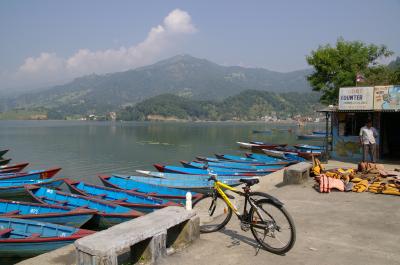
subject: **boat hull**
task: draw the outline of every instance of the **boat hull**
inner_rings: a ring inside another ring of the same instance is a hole
[[[44,170],[28,172],[26,173],[10,173],[0,174],[0,181],[5,180],[30,180],[47,179],[51,178],[58,173],[61,169],[62,168],[54,168],[52,169]]]
[[[0,166],[0,174],[5,173],[12,173],[19,172],[25,168],[25,167],[29,165],[29,163],[22,163],[18,164],[6,165]]]
[[[73,240],[54,241],[34,242],[15,242],[17,243],[9,242],[0,242],[0,257],[11,258],[27,258],[32,257],[54,250],[65,246],[74,243],[75,239]]]
[[[17,185],[19,186],[2,187],[0,186],[0,198],[5,199],[21,200],[25,200],[32,201],[31,195],[27,192],[24,186],[25,185]],[[48,182],[36,183],[29,183],[29,185],[37,185],[55,189],[62,185],[64,183],[64,179],[58,179],[56,180],[52,180]],[[0,180],[0,185],[2,184],[1,182]]]
[[[147,194],[147,195],[159,198],[171,200],[180,203],[184,203],[186,200],[186,196],[187,190],[184,190],[171,188],[139,182],[132,180],[124,178],[120,178],[115,176],[111,177],[107,176],[99,176],[99,177],[105,186],[126,190],[132,190]],[[193,193],[192,196],[193,199],[199,199],[202,195],[197,193]]]

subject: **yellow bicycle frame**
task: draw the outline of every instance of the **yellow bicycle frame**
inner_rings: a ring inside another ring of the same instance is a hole
[[[214,189],[220,194],[222,198],[232,210],[236,215],[239,215],[239,212],[235,205],[231,202],[225,193],[222,189],[226,189],[234,192],[239,194],[242,193],[238,190],[230,186],[219,181],[215,181],[214,184]]]

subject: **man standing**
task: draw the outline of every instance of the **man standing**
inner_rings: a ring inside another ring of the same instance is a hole
[[[377,130],[373,127],[372,126],[372,121],[368,120],[365,126],[360,129],[360,141],[363,148],[363,162],[366,162],[369,153],[370,157],[371,162],[375,163],[376,161],[376,139],[378,135]]]

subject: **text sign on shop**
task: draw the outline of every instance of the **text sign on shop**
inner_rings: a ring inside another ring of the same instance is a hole
[[[372,110],[374,101],[374,87],[343,87],[345,88],[340,88],[339,93],[339,110]]]

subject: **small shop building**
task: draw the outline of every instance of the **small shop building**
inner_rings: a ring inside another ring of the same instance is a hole
[[[329,152],[329,156],[334,159],[345,161],[360,161],[362,158],[361,146],[359,136],[360,129],[365,125],[368,119],[372,119],[373,125],[377,130],[379,135],[377,141],[377,156],[379,160],[400,161],[400,86],[377,86],[373,87],[350,87],[340,88],[339,95],[339,106],[330,106],[322,110],[326,115],[327,129],[330,122],[330,133],[332,137],[330,142],[326,141]]]

